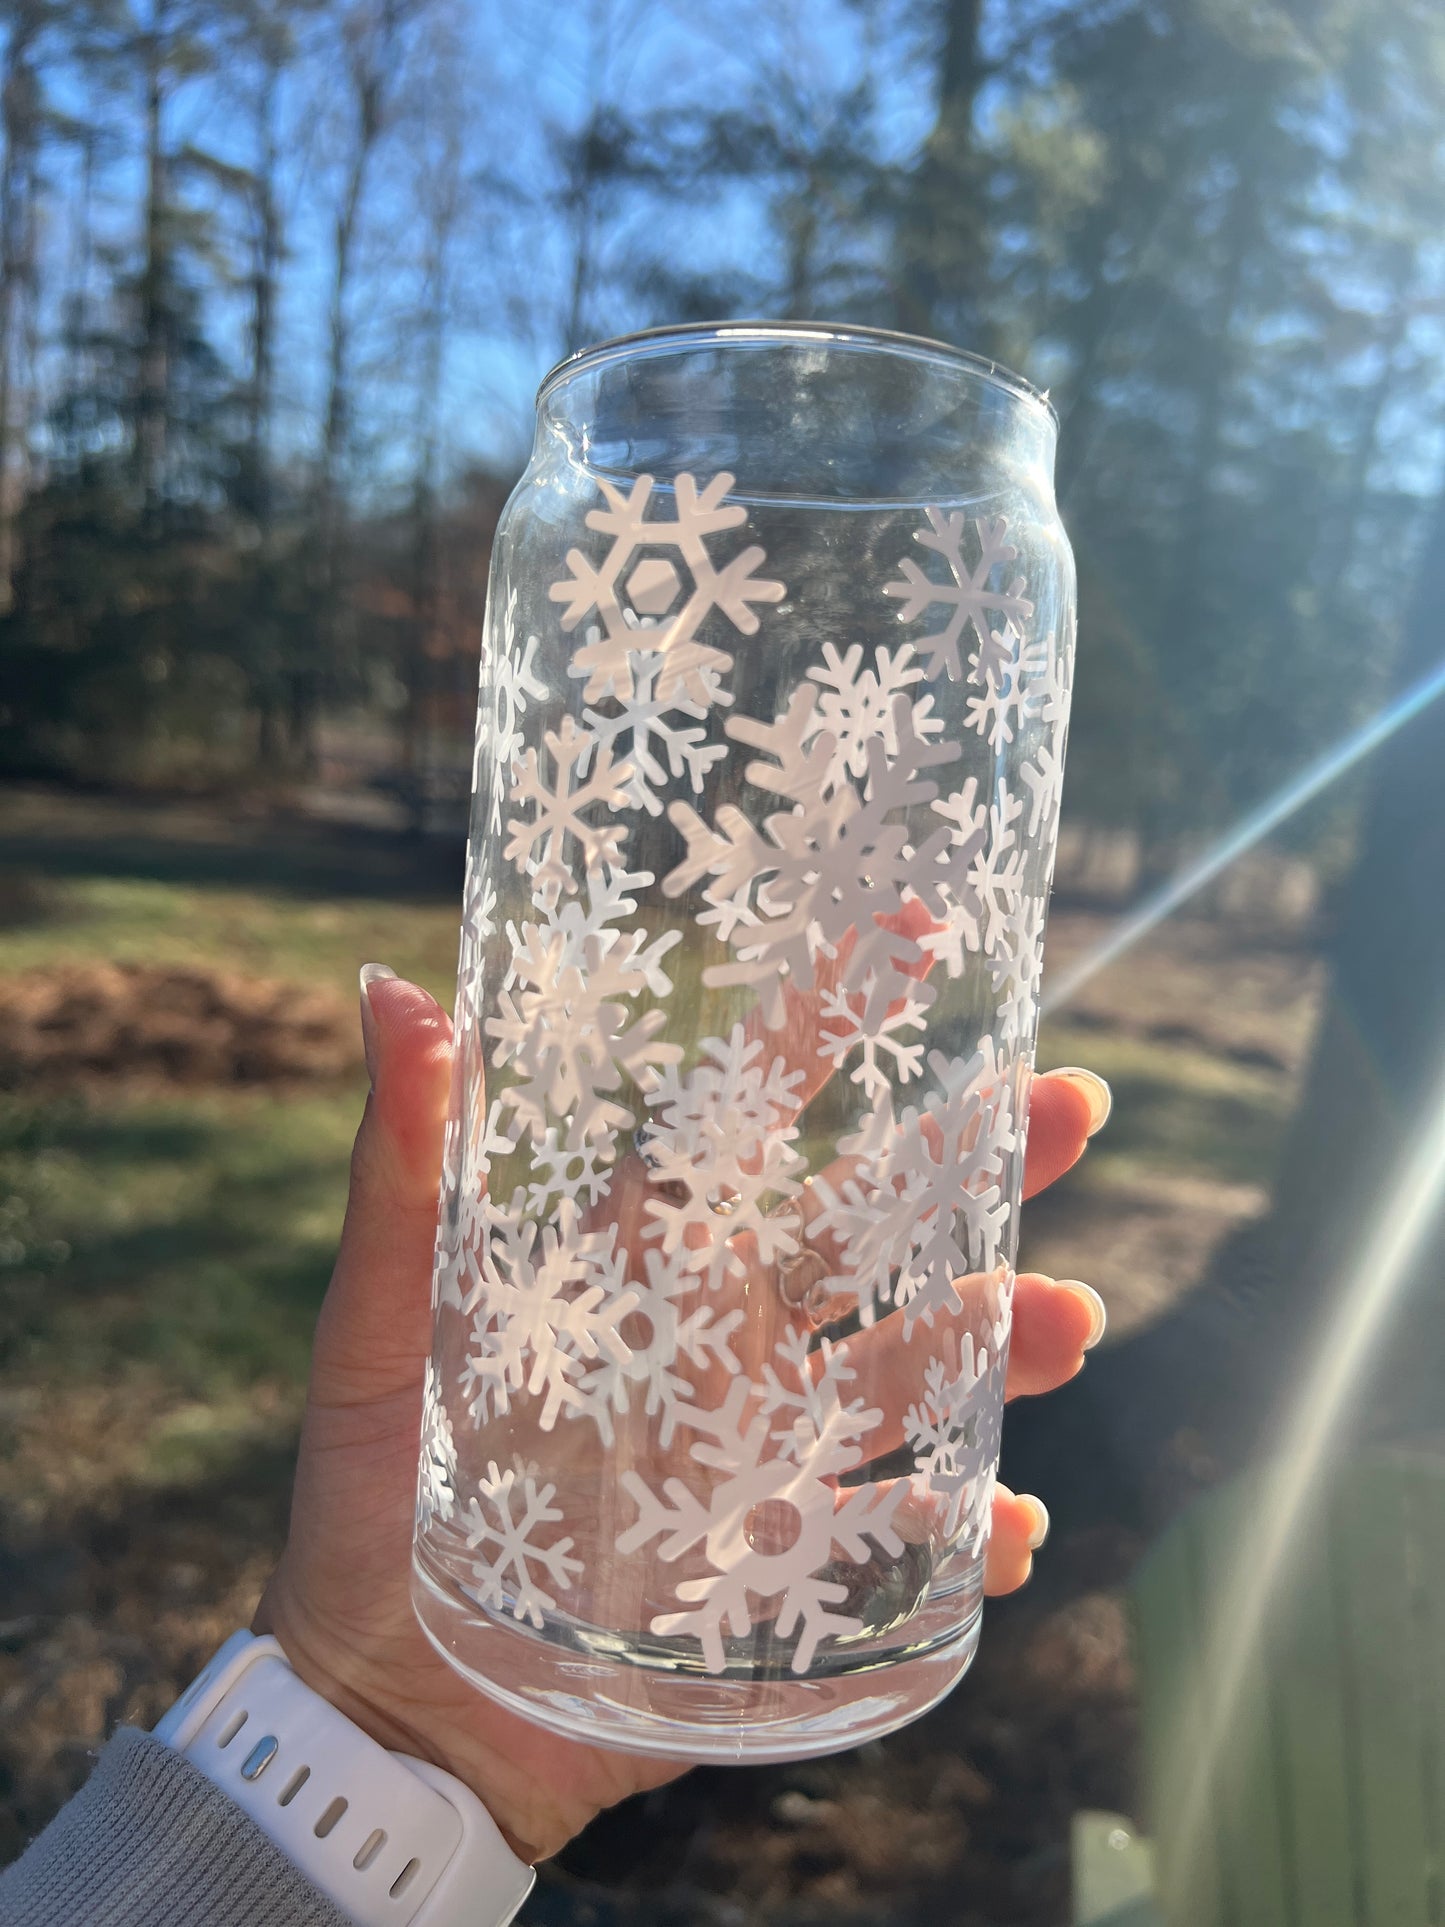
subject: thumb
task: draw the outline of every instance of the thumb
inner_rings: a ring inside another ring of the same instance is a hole
[[[420,1382],[421,1363],[430,1345],[430,1288],[444,1132],[451,1067],[451,1021],[430,993],[373,964],[362,970],[362,1024],[372,1088],[352,1154],[348,1204],[336,1266],[317,1325],[310,1396],[322,1405],[368,1403],[411,1389]]]

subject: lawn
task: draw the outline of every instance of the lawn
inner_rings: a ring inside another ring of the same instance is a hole
[[[327,1278],[343,1205],[348,1151],[366,1088],[358,1049],[344,1075],[274,1086],[219,1088],[110,1076],[0,1096],[0,1773],[0,1859],[7,1858],[81,1779],[106,1728],[121,1717],[151,1721],[208,1651],[246,1616],[281,1537],[312,1322]],[[858,1906],[880,1921],[941,1881],[970,1883],[1004,1921],[1060,1918],[1060,1837],[1072,1804],[1125,1801],[1129,1726],[1127,1651],[1116,1596],[1086,1587],[1061,1606],[1047,1596],[992,1614],[986,1661],[947,1709],[887,1749],[800,1769],[699,1777],[649,1809],[641,1830],[624,1816],[590,1835],[551,1883],[556,1907],[568,1882],[608,1878],[642,1854],[649,1886],[687,1881],[736,1897],[738,1921],[780,1919],[805,1905]],[[1075,1175],[1029,1212],[1024,1261],[1101,1287],[1118,1333],[1149,1320],[1197,1276],[1214,1241],[1261,1208],[1312,1014],[1314,972],[1295,950],[1204,925],[1182,925],[1095,982],[1041,1041],[1042,1062],[1091,1064],[1114,1082],[1116,1114]],[[338,1024],[351,1025],[359,963],[381,959],[449,1000],[456,941],[458,855],[353,832],[237,821],[201,811],[58,799],[32,792],[0,798],[0,982],[99,959],[263,976],[334,998]],[[1076,955],[1104,926],[1097,913],[1058,912],[1050,954]],[[1067,1518],[1056,1515],[1061,1570],[1068,1562]],[[1049,1777],[1018,1764],[1044,1748]]]

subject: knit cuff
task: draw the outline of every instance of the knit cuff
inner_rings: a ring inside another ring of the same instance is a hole
[[[248,1816],[181,1754],[138,1728],[121,1728],[108,1744],[88,1782],[14,1864],[0,1875],[0,1927],[236,1927],[349,1927],[347,1917],[305,1879]]]

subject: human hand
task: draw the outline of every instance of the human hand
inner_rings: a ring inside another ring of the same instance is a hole
[[[337,1265],[318,1324],[288,1544],[256,1615],[256,1630],[276,1633],[298,1673],[385,1746],[434,1761],[472,1787],[524,1858],[554,1853],[601,1808],[674,1776],[676,1764],[557,1738],[473,1692],[432,1648],[414,1617],[408,1588],[423,1374],[431,1343],[430,1278],[451,1053],[451,1023],[429,994],[398,979],[375,980],[364,1003],[372,1091],[353,1155],[351,1192]],[[1088,1289],[1025,1274],[1016,1281],[1008,1396],[1041,1393],[1073,1377],[1102,1328],[1101,1306]],[[1056,1072],[1032,1082],[1025,1195],[1040,1190],[1074,1164],[1102,1117],[1086,1081]],[[985,1580],[990,1593],[1008,1592],[1023,1584],[1048,1521],[1039,1501],[997,1489]]]

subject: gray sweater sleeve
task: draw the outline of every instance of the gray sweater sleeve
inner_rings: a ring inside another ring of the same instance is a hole
[[[182,1755],[138,1728],[121,1728],[107,1745],[89,1781],[15,1863],[0,1875],[0,1927],[348,1927],[347,1916],[308,1882],[249,1818]]]

